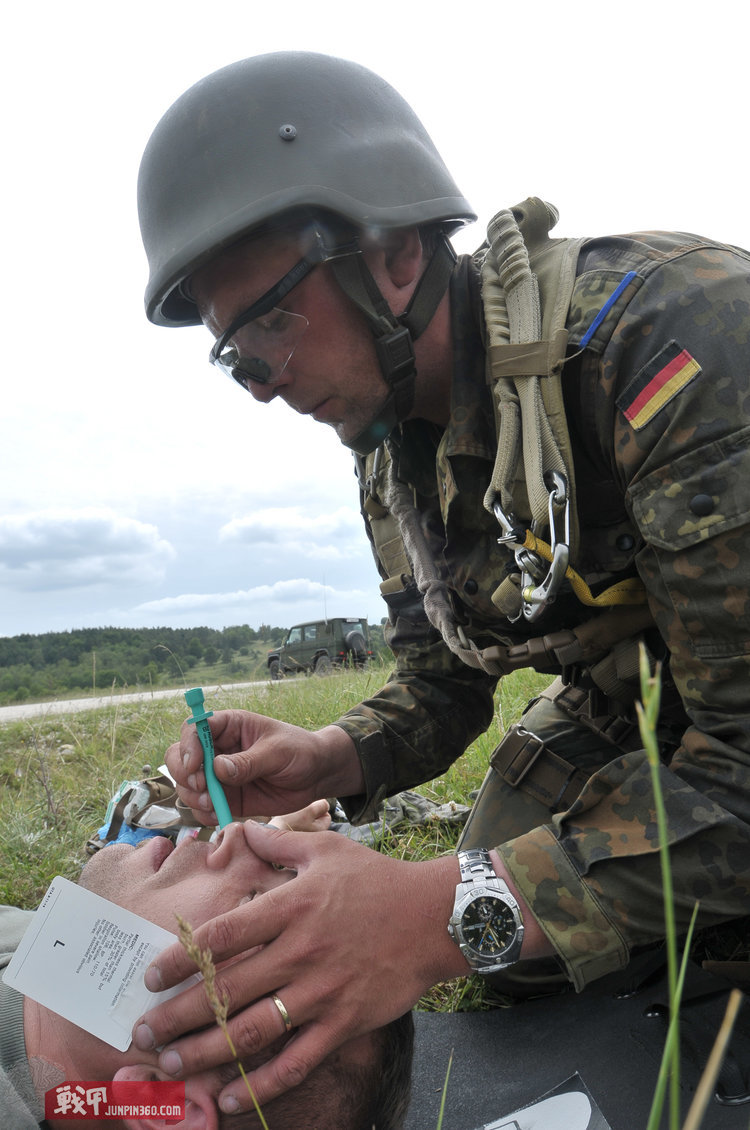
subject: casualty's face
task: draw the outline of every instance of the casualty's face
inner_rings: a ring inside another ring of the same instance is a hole
[[[219,842],[212,844],[194,839],[183,840],[176,849],[166,837],[153,837],[136,846],[114,843],[100,850],[85,866],[79,881],[86,888],[176,933],[176,912],[195,927],[255,896],[290,880],[295,872],[277,869],[254,854],[247,844],[239,821],[224,829]],[[303,1130],[329,1130],[342,1124],[337,1115],[331,1123],[318,1094],[314,1103],[303,1087],[299,1099],[293,1091],[264,1106],[270,1125],[293,1125]],[[375,1055],[372,1034],[368,1033],[348,1041],[333,1053],[324,1063],[368,1067]],[[279,1039],[254,1055],[242,1056],[246,1068],[252,1071],[276,1054],[290,1037],[280,1032]],[[112,1071],[126,1063],[139,1064],[153,1060],[151,1054],[131,1049],[124,1057],[120,1053]],[[216,1096],[227,1080],[222,1072],[205,1074]],[[242,1124],[248,1127],[265,1125],[250,1111]],[[195,1081],[188,1080],[188,1098]],[[96,1040],[97,1050],[104,1046]]]
[[[194,839],[183,840],[176,849],[169,840],[160,836],[147,839],[137,846],[114,843],[100,850],[86,865],[79,880],[81,885],[173,932],[177,931],[176,912],[195,927],[253,897],[290,879],[294,872],[277,870],[250,851],[239,822],[224,829],[219,842],[212,844]]]

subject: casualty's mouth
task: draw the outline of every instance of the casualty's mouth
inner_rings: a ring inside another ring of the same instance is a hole
[[[206,841],[199,840],[196,836],[189,836],[182,839],[175,845],[169,838],[162,836],[154,837],[156,843],[152,850],[152,860],[155,872],[160,870],[165,863],[173,856],[183,856],[187,853],[193,853],[193,863],[197,866],[202,865],[200,861],[205,861],[206,856],[212,852],[213,845]]]
[[[159,870],[168,857],[172,854],[175,849],[171,840],[164,836],[154,836],[150,842],[153,845],[151,849],[151,862],[153,863],[155,873]]]

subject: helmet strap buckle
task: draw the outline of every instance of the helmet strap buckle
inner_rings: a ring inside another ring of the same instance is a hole
[[[411,334],[408,328],[404,326],[399,326],[391,332],[375,338],[376,352],[381,369],[387,377],[388,382],[398,394],[404,380],[412,379],[416,370],[415,356]]]

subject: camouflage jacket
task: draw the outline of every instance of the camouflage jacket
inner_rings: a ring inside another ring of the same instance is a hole
[[[701,888],[708,920],[747,913],[750,875],[750,500],[746,486],[750,470],[750,254],[684,233],[642,233],[589,240],[582,247],[567,323],[570,346],[563,376],[566,411],[574,451],[581,536],[576,568],[595,590],[627,575],[641,576],[671,681],[681,702],[684,730],[665,777],[671,840],[695,845],[713,879],[685,878],[685,905]],[[408,421],[392,439],[389,453],[412,490],[426,535],[467,636],[484,647],[496,640],[511,642],[576,625],[592,616],[570,593],[562,593],[539,625],[503,620],[489,597],[511,565],[507,550],[497,544],[498,525],[481,504],[495,456],[495,423],[484,372],[483,326],[476,264],[464,256],[452,281],[451,303],[455,364],[450,422],[444,432],[422,421]],[[358,745],[368,793],[345,803],[352,819],[366,819],[383,797],[440,775],[492,721],[495,678],[461,664],[427,622],[416,587],[393,585],[404,547],[380,539],[379,564],[390,609],[389,637],[397,668],[384,688],[338,721]],[[557,877],[557,896],[583,907],[574,887],[597,859],[655,849],[645,754],[613,764],[610,780],[599,774],[596,799],[585,801],[586,815],[538,830],[502,850],[516,880],[540,918],[546,911],[536,895],[541,856]],[[375,475],[363,497],[369,529],[385,515]],[[614,829],[631,819],[644,831],[635,847],[618,848]],[[599,323],[597,316],[618,285],[629,277],[626,287]],[[587,981],[586,960],[568,966],[578,986]]]

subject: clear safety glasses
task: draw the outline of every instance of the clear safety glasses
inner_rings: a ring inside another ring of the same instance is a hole
[[[226,333],[210,353],[211,362],[249,392],[252,382],[263,385],[275,383],[281,377],[309,323],[306,317],[274,307],[269,312],[253,319],[234,331],[230,339],[226,341]]]
[[[358,253],[356,242],[333,248],[327,248],[321,234],[316,231],[314,247],[291,268],[283,278],[249,307],[235,318],[215,343],[209,356],[210,363],[222,370],[242,387],[250,392],[251,382],[262,385],[274,383],[281,377],[309,324],[305,316],[281,309],[278,304],[320,263]]]

